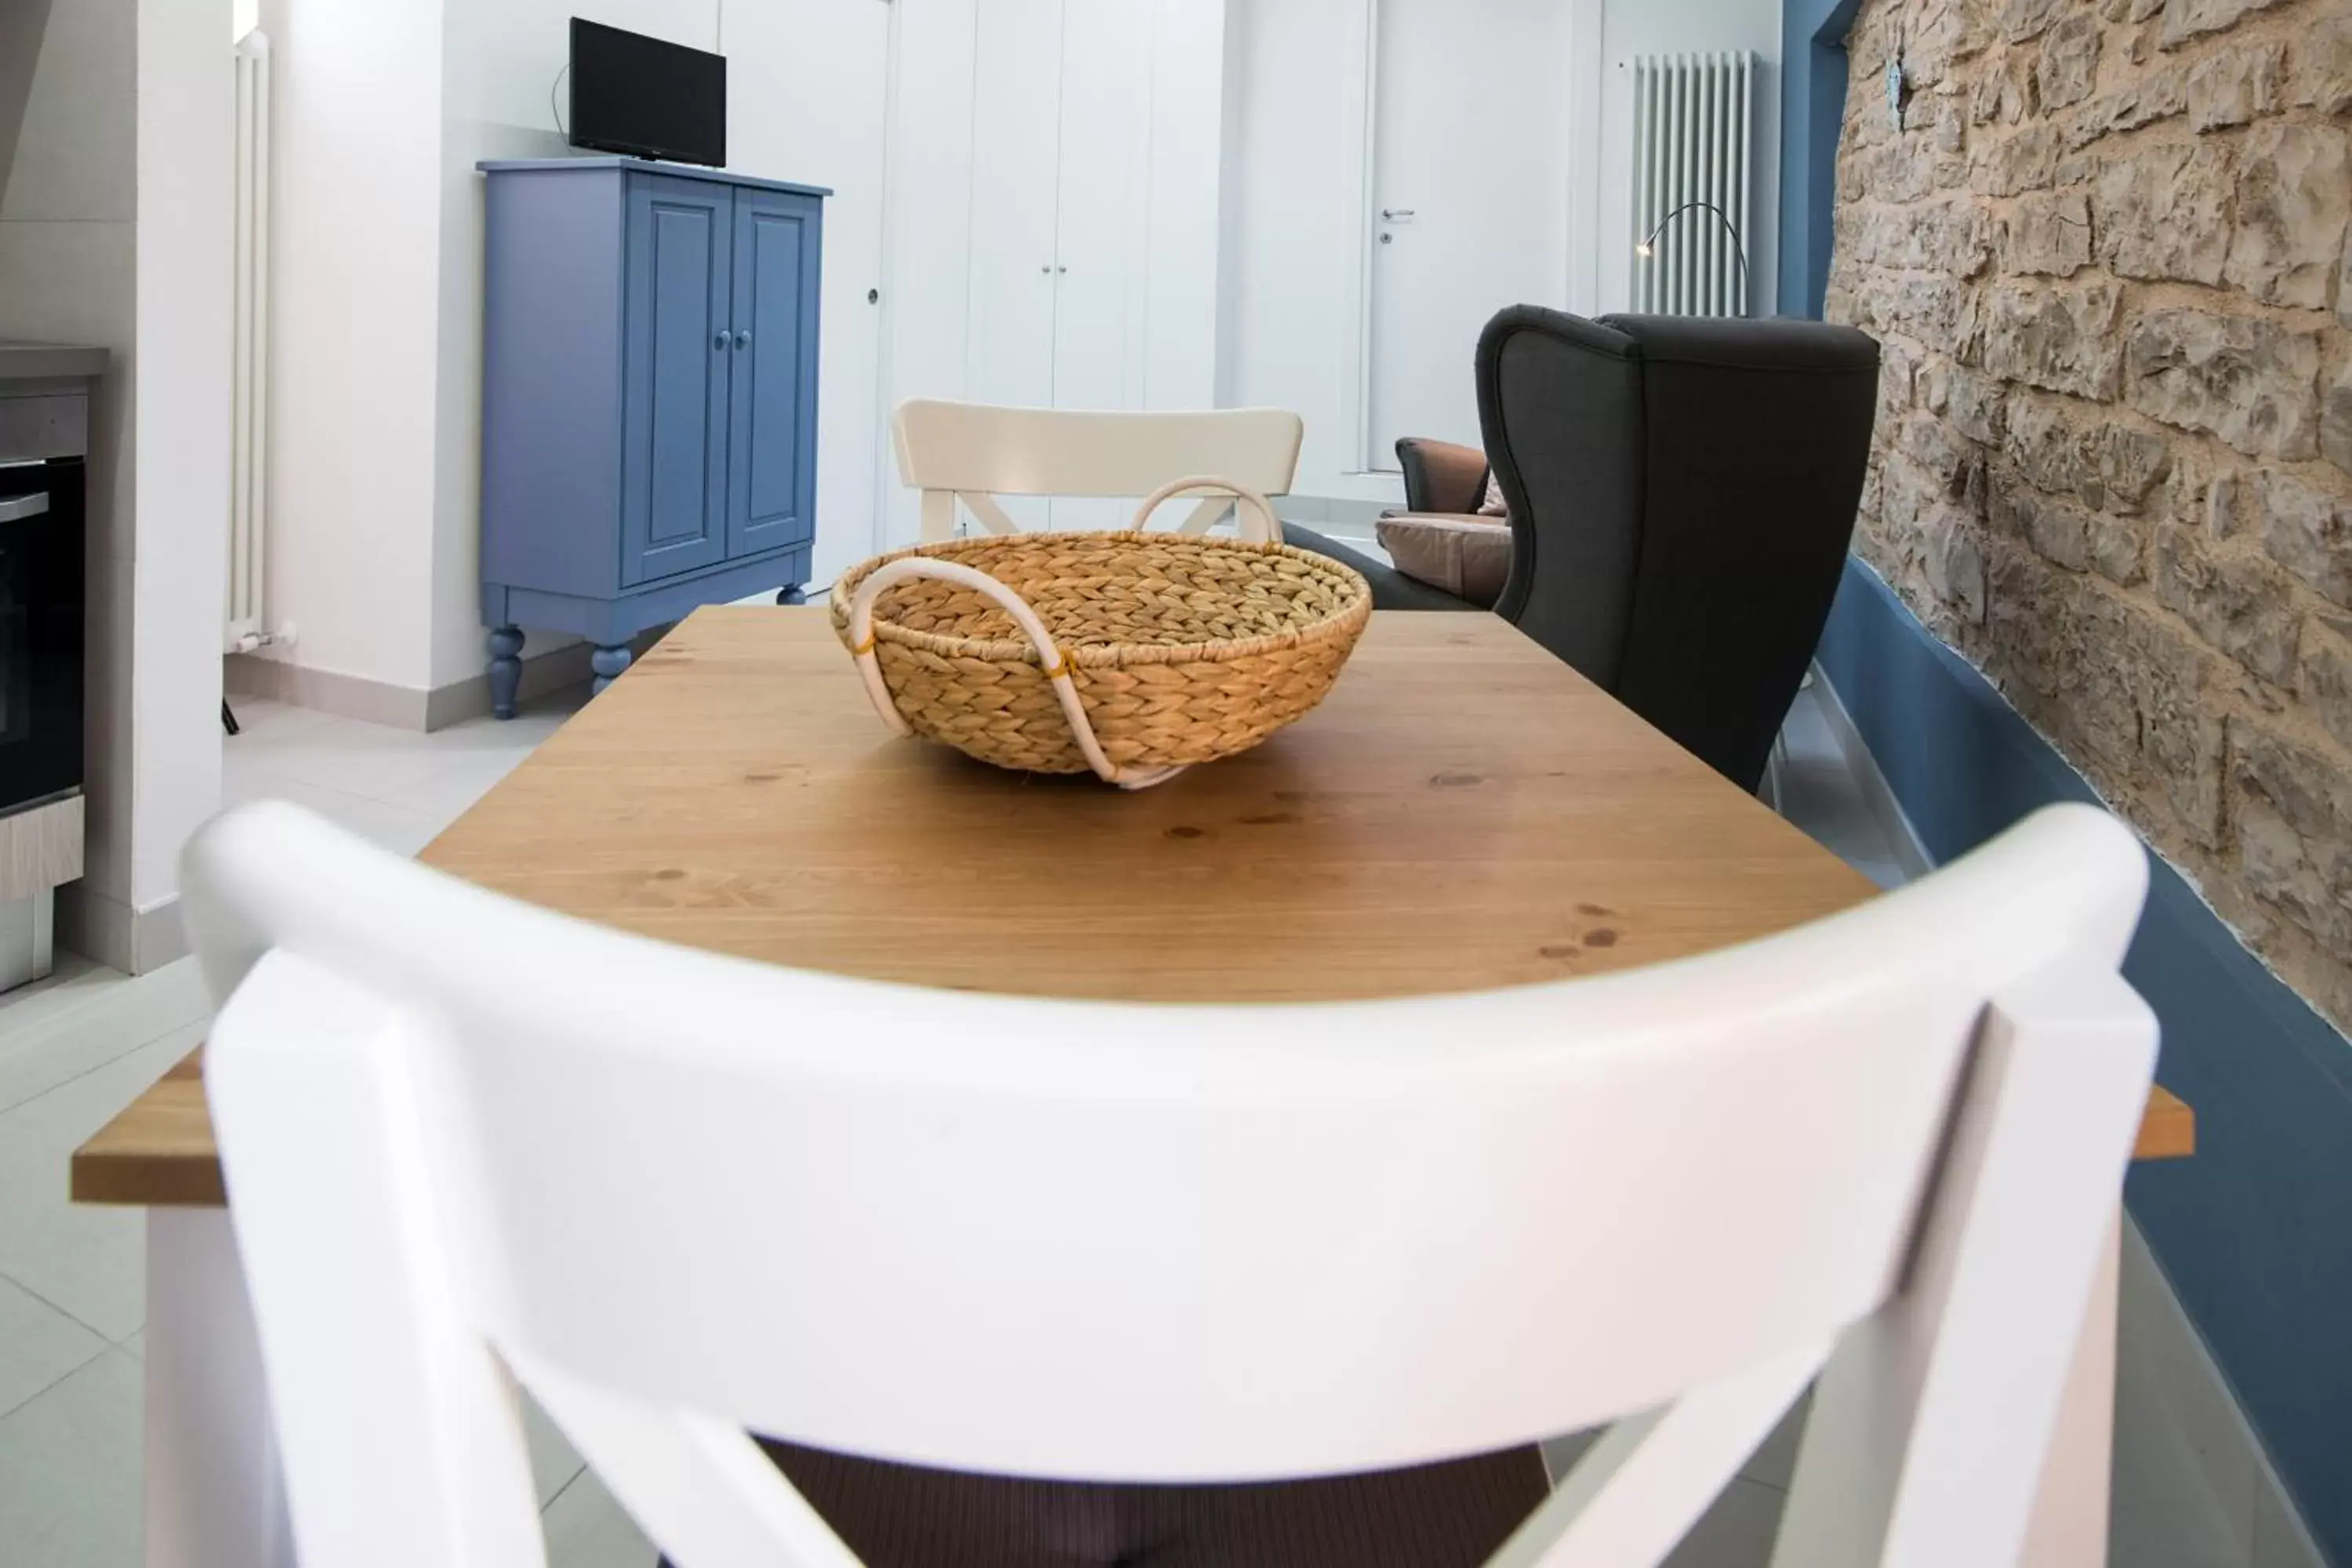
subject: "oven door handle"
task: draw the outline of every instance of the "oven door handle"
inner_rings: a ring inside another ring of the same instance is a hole
[[[49,512],[50,498],[47,492],[35,493],[0,498],[0,523],[22,521]]]

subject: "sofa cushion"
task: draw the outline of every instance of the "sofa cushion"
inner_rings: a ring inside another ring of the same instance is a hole
[[[1511,565],[1512,536],[1508,523],[1486,517],[1422,514],[1402,514],[1381,519],[1376,526],[1380,542],[1403,574],[1484,607],[1492,607],[1501,593]]]
[[[1508,519],[1508,506],[1501,488],[1499,479],[1490,470],[1486,479],[1483,499],[1478,510],[1478,515],[1490,518]]]
[[[1405,575],[1391,565],[1350,547],[1292,522],[1284,523],[1285,540],[1290,545],[1321,554],[1353,568],[1365,577],[1371,587],[1375,610],[1441,611],[1462,612],[1481,608]]]

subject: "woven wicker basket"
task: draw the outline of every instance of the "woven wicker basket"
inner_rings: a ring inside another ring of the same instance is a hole
[[[924,546],[872,560],[840,578],[830,600],[835,628],[859,662],[878,710],[896,730],[944,742],[998,767],[1045,773],[1087,772],[1130,789],[1159,783],[1185,767],[1240,753],[1303,715],[1323,700],[1370,616],[1370,590],[1362,576],[1332,560],[1279,544],[1129,531],[997,535]]]

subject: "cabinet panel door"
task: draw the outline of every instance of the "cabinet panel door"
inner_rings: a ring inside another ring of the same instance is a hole
[[[709,182],[633,175],[628,205],[622,582],[627,586],[720,563],[725,558],[729,376],[733,357],[730,319],[732,191]]]
[[[816,197],[745,188],[736,193],[734,220],[733,321],[735,332],[730,408],[731,429],[727,549],[730,559],[808,542],[814,537],[822,209]]]
[[[1061,125],[1056,214],[1057,293],[1052,348],[1054,406],[1067,409],[1135,409],[1142,406],[1140,336],[1149,259],[1149,119],[1152,103],[1149,46],[1139,0],[1085,0],[1066,5],[1059,88]],[[1114,529],[1127,526],[1135,504],[1129,499],[1055,499],[1051,509],[1055,529]]]
[[[1060,93],[1064,0],[985,0],[974,9],[966,395],[976,402],[1026,406],[1055,405],[1054,363],[1057,168],[1061,154]],[[1038,498],[1007,498],[1006,510],[1025,529],[1049,525],[1049,503]]]
[[[1059,274],[1053,349],[1053,395],[1055,407],[1085,409],[1132,409],[1143,405],[1139,345],[1149,258],[1150,68],[1150,43],[1137,0],[1092,0],[1066,10],[1060,90],[1061,132],[1055,245]]]

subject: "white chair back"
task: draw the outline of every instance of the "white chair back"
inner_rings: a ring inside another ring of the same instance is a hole
[[[514,1568],[544,1561],[509,1372],[532,1390],[649,1535],[688,1568],[855,1562],[743,1430],[876,1458],[1013,1475],[1143,1481],[1241,1481],[1401,1467],[1619,1422],[1496,1561],[1507,1565],[1648,1565],[1666,1553],[1847,1335],[1881,1334],[1872,1397],[1816,1414],[1800,1487],[1828,1472],[1812,1453],[1866,1447],[1874,1490],[1841,1507],[1856,1561],[1980,1568],[2013,1561],[2153,1062],[2155,1023],[2116,973],[2146,887],[2138,842],[2099,812],[2056,807],[1924,882],[1836,918],[1738,950],[1596,980],[1373,1005],[1198,1007],[1055,1002],[875,984],[682,950],[518,904],[381,852],[290,805],[264,803],[221,817],[192,845],[184,881],[196,945],[224,1006],[206,1073],[268,1376],[302,1562],[344,1568]]]
[[[919,398],[901,404],[893,424],[895,445],[903,482],[922,491],[922,539],[931,543],[953,535],[958,500],[986,528],[999,533],[1021,531],[1000,500],[1003,496],[1144,499],[1180,480],[1212,479],[1234,482],[1263,497],[1286,493],[1294,480],[1304,426],[1297,414],[1276,409],[1157,412],[1103,412],[998,406]],[[1180,526],[1180,532],[1204,533],[1235,506],[1231,494],[1201,501]],[[1245,538],[1262,534],[1261,522],[1245,510],[1240,519]]]

